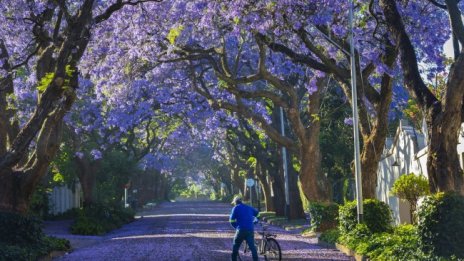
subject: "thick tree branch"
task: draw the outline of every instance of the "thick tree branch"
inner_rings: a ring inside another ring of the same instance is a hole
[[[460,55],[456,61],[451,67],[448,79],[446,91],[442,101],[443,101],[443,107],[444,119],[452,120],[452,119],[456,120],[457,116],[461,111],[464,105],[463,101],[464,99],[464,75],[463,71],[464,67],[464,55]],[[460,120],[464,116],[461,115]]]
[[[62,132],[62,120],[64,116],[70,109],[74,101],[75,97],[73,93],[69,93],[66,97],[54,111],[50,115],[44,123],[42,128],[38,136],[37,141],[36,149],[34,153],[35,157],[33,158],[34,162],[32,164],[28,163],[29,168],[25,170],[26,176],[24,186],[26,190],[31,189],[39,182],[41,178],[46,172],[51,161],[58,151],[60,144]]]
[[[451,24],[451,27],[453,32],[453,36],[457,38],[462,46],[464,46],[464,25],[462,19],[462,15],[458,6],[458,1],[456,0],[445,0],[448,11]]]
[[[446,4],[442,4],[434,0],[427,0],[430,2],[434,5],[444,10],[447,10],[447,6]]]
[[[427,110],[439,103],[435,96],[429,90],[421,77],[418,67],[418,63],[414,48],[409,37],[406,32],[403,22],[397,8],[394,0],[380,0],[380,5],[383,11],[387,25],[400,51],[400,60],[404,73],[404,82],[411,94],[418,102],[422,109]]]
[[[276,94],[273,92],[265,90],[248,91],[240,90],[236,85],[232,85],[236,87],[228,87],[227,90],[231,93],[237,96],[239,96],[243,98],[251,99],[262,100],[263,98],[268,99],[274,103],[275,105],[286,108],[289,106],[285,100],[280,96]],[[231,85],[226,85],[229,86]]]
[[[244,117],[251,119],[259,125],[266,133],[266,134],[276,142],[288,148],[293,151],[297,151],[297,144],[289,138],[283,136],[276,130],[261,116],[251,111],[244,105],[240,105],[240,98],[237,98],[237,104],[233,104],[229,102],[220,100],[216,100],[210,93],[206,91],[202,88],[198,86],[198,82],[203,82],[203,79],[198,79],[192,67],[191,71],[192,83],[196,91],[207,99],[210,103],[213,109],[224,109],[229,111],[238,113]],[[204,86],[204,82],[202,85]]]
[[[160,2],[163,0],[140,0],[134,1],[128,0],[130,1],[117,0],[117,2],[108,7],[102,14],[96,16],[93,20],[94,20],[96,24],[100,23],[110,18],[113,13],[123,8],[124,6],[129,5],[133,6],[136,5],[143,3],[152,2]]]
[[[259,39],[265,43],[271,50],[284,54],[296,63],[303,64],[320,71],[324,72],[329,73],[327,66],[319,62],[311,57],[307,55],[300,54],[295,52],[291,49],[283,44],[280,44],[272,41],[268,38],[261,34],[257,34],[258,39]]]
[[[67,23],[70,24],[73,22],[73,17],[70,13],[65,0],[56,0],[56,2],[58,5],[60,9],[60,14],[59,12],[58,20],[57,24],[55,28],[55,33],[57,27],[58,29],[61,23],[61,16],[64,15],[64,17]]]
[[[15,106],[10,106],[9,101],[8,103],[9,96],[14,94],[14,87],[13,76],[8,72],[11,70],[10,65],[8,61],[9,55],[5,46],[3,40],[0,40],[0,60],[4,61],[0,69],[7,73],[6,77],[0,79],[0,155],[3,155],[8,149],[12,141],[19,131],[19,124],[16,118],[16,111]]]
[[[297,33],[307,48],[313,53],[329,68],[331,72],[341,78],[349,78],[349,71],[345,69],[343,69],[338,66],[328,57],[312,43],[309,39],[305,30],[301,29]]]

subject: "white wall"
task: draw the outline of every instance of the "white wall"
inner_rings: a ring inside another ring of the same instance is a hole
[[[54,214],[54,215],[62,213],[69,209],[81,207],[82,195],[81,187],[79,183],[77,183],[74,188],[74,191],[65,185],[57,187],[54,187],[52,191],[49,196],[50,210],[50,214]]]
[[[386,141],[387,146],[384,151],[382,159],[379,164],[378,171],[378,179],[376,191],[377,198],[382,201],[387,203],[393,211],[394,220],[396,224],[406,223],[410,223],[409,204],[400,200],[394,196],[390,196],[389,192],[395,181],[400,175],[413,173],[427,177],[427,167],[426,169],[427,156],[426,137],[422,134],[415,130],[404,121],[402,121],[394,138]],[[464,123],[463,125],[457,149],[460,156],[461,166],[463,165],[464,155]]]

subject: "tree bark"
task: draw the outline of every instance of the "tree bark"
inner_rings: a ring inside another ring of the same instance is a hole
[[[377,174],[378,168],[378,164],[381,158],[383,149],[385,145],[385,141],[387,134],[387,118],[383,117],[378,117],[377,122],[381,121],[380,128],[376,127],[372,130],[370,135],[363,135],[363,147],[361,155],[361,163],[362,185],[363,198],[368,199],[376,199]]]
[[[34,154],[26,164],[23,170],[2,169],[0,172],[0,211],[19,213],[23,214],[27,211],[31,197],[37,185],[41,179],[48,171],[49,164],[58,150],[61,139],[61,121],[65,112],[69,110],[70,103],[65,100],[64,105],[50,114],[37,139],[36,149]]]
[[[305,197],[312,202],[329,202],[331,201],[328,184],[326,177],[321,173],[320,168],[320,160],[314,158],[318,156],[320,157],[320,153],[310,152],[311,148],[304,149],[306,146],[302,148],[301,157],[301,163],[300,176],[301,187]],[[307,147],[315,146],[315,144],[313,143]]]
[[[243,180],[239,175],[239,171],[238,167],[235,166],[232,170],[231,177],[231,181],[233,185],[238,191],[238,193],[237,192],[234,194],[239,194],[241,195],[245,194],[243,192],[242,184],[243,186]]]
[[[298,172],[293,169],[291,162],[291,155],[289,152],[287,155],[288,185],[289,203],[289,208],[288,219],[297,219],[304,218],[305,216],[302,204],[299,186],[298,185]],[[282,196],[283,202],[283,206],[287,205],[286,204],[285,195],[284,175],[283,164],[283,160],[281,150],[279,150],[279,159],[281,168],[279,168],[280,176],[279,178],[282,185],[283,194]],[[285,214],[285,207],[284,212]]]
[[[273,201],[270,184],[268,183],[267,172],[266,174],[266,169],[263,164],[266,164],[259,161],[256,163],[260,165],[260,173],[258,176],[264,196],[266,211],[269,212],[275,212],[274,199]]]
[[[458,136],[460,124],[455,124],[460,122],[457,117],[451,120],[444,119],[442,114],[438,114],[434,119],[428,119],[427,122],[429,134],[428,139],[427,169],[431,193],[451,191],[455,191],[463,195],[464,195],[464,178],[462,169],[459,160],[459,156],[457,152]],[[462,69],[464,72],[464,67]]]
[[[279,170],[267,163],[266,168],[268,176],[269,187],[271,191],[269,191],[270,195],[270,200],[271,200],[274,207],[274,211],[275,211],[277,216],[284,216],[285,214],[285,197],[283,183],[282,184],[283,179],[281,178],[279,174]]]
[[[320,112],[321,91],[324,86],[322,85],[327,81],[319,81],[318,90],[309,95],[308,113],[312,118],[303,138],[302,139],[302,144],[300,148],[301,167],[299,175],[302,189],[304,196],[309,200],[313,202],[331,202],[332,200],[329,183],[326,176],[321,173],[321,165],[320,142],[319,140],[320,134],[321,123],[319,118]]]
[[[298,185],[298,172],[294,170],[293,166],[289,166],[289,189],[290,205],[290,209],[288,219],[301,219],[305,218],[305,215],[302,203],[299,186]]]
[[[95,193],[96,183],[96,174],[98,170],[99,166],[99,160],[92,162],[84,156],[82,159],[76,156],[75,160],[77,167],[76,171],[80,182],[83,193],[84,203],[83,201],[84,207],[93,205],[97,201]]]
[[[29,201],[24,192],[22,192],[20,184],[21,184],[24,173],[20,172],[14,172],[10,170],[2,170],[0,173],[0,211],[4,212],[23,213],[27,211]]]

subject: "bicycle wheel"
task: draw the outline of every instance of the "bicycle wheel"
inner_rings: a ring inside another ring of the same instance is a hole
[[[282,260],[282,256],[281,249],[278,243],[275,239],[271,238],[267,238],[266,241],[264,248],[264,256],[265,260]]]

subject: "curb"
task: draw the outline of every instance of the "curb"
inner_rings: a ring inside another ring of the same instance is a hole
[[[336,243],[335,242],[335,247],[340,251],[350,256],[352,256],[354,257],[356,261],[368,261],[370,260],[366,257],[358,254],[354,251],[343,245]]]
[[[272,220],[268,220],[265,216],[261,219],[268,224],[271,225],[279,227],[289,232],[291,232],[300,233],[311,226],[309,225],[300,225],[297,227],[296,227],[293,225],[286,225],[285,223],[277,222],[271,219]]]
[[[335,244],[326,242],[321,240],[318,237],[318,241],[317,245],[324,247],[324,248],[337,249]]]

